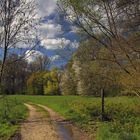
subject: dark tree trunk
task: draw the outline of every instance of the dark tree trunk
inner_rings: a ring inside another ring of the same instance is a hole
[[[104,112],[105,114],[104,109],[104,89],[101,89],[101,109],[102,113],[101,111],[101,118],[103,122],[105,119]]]

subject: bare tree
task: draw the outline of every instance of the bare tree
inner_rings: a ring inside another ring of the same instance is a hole
[[[36,5],[34,0],[1,0],[0,3],[0,44],[0,48],[2,51],[2,62],[0,72],[0,81],[2,80],[5,64],[8,52],[9,52],[11,48],[18,48],[27,47],[31,48],[35,46],[36,40],[35,42],[36,32],[36,27],[35,29],[36,21]]]
[[[47,70],[48,66],[49,66],[50,62],[49,58],[46,56],[40,56],[36,58],[36,61],[38,65],[40,68],[38,68],[42,71],[43,71]]]
[[[134,59],[134,54],[139,56],[140,52],[139,41],[140,34],[138,33],[140,29],[139,14],[140,16],[140,1],[138,0],[81,0],[77,1],[73,0],[59,0],[60,2],[58,3],[60,8],[61,8],[61,11],[65,14],[66,18],[74,23],[79,27],[90,37],[95,40],[98,44],[98,46],[104,46],[111,53],[112,57],[112,59],[107,61],[109,61],[115,63],[117,63],[122,70],[129,74],[132,74],[132,71],[138,71],[139,69],[138,65],[135,64]],[[126,64],[126,63],[122,63],[122,61],[127,61],[127,66]],[[131,68],[131,70],[127,67],[129,65]]]
[[[13,64],[13,61],[18,59],[18,54],[12,54],[8,55],[6,60],[5,67],[3,75],[2,86],[1,92],[7,94],[5,95],[10,94],[20,94],[25,93],[26,89],[26,82],[29,75],[30,74],[27,69],[28,64],[26,60],[23,59],[19,61],[15,61]]]
[[[34,61],[30,63],[28,67],[30,67],[28,69],[32,72],[43,71],[48,70],[49,65],[50,63],[50,59],[46,56],[37,56]]]
[[[59,0],[58,4],[61,10],[68,20],[76,24],[77,27],[80,27],[84,33],[94,40],[96,41],[96,46],[101,47],[105,47],[105,48],[109,53],[111,57],[106,57],[104,58],[103,56],[99,57],[96,53],[93,53],[93,59],[97,60],[103,60],[108,61],[111,63],[116,63],[124,72],[128,74],[127,76],[134,77],[140,73],[140,39],[139,41],[140,35],[140,0]],[[104,91],[105,90],[101,89],[102,105],[102,119],[104,119]],[[140,97],[138,93],[138,91],[136,91],[136,95]],[[139,90],[140,88],[140,84],[138,88]],[[140,83],[138,76],[137,78]]]

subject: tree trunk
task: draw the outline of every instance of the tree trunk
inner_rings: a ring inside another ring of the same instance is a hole
[[[105,118],[104,117],[104,89],[101,89],[101,109],[102,113],[101,111],[101,118],[103,122]]]

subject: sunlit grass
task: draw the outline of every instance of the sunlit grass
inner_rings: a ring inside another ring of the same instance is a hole
[[[39,104],[46,105],[65,117],[66,118],[73,121],[74,122],[80,127],[91,134],[95,135],[96,133],[97,140],[139,140],[140,136],[140,117],[139,119],[140,113],[140,104],[139,100],[135,97],[109,97],[105,99],[105,110],[106,122],[101,122],[101,99],[99,98],[90,97],[70,96],[12,96],[9,98],[15,98],[20,101],[25,102],[31,102]]]
[[[27,114],[27,108],[19,101],[14,98],[10,98],[6,97],[0,100],[0,139],[5,140],[5,139],[9,139],[11,135],[12,136],[16,131],[17,129],[18,131],[19,126],[19,122],[20,122],[24,119],[26,118]]]

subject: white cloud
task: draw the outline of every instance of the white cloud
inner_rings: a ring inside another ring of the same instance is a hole
[[[62,25],[58,24],[54,19],[48,20],[47,18],[47,21],[43,20],[46,22],[41,23],[39,27],[39,33],[41,41],[41,45],[45,47],[47,49],[54,50],[63,48],[70,44],[73,47],[71,48],[75,48],[77,45],[74,41],[73,44],[70,40],[63,37],[64,38],[59,38],[58,36],[63,33],[62,29]],[[55,14],[57,6],[56,4],[57,0],[38,0],[39,6],[38,5],[39,11],[38,15],[39,14],[43,17],[45,16],[46,17],[52,14]],[[73,26],[72,31],[73,32],[75,32],[75,28]]]
[[[65,32],[63,32],[63,28],[62,25],[58,24],[56,20],[55,19],[57,18],[49,19],[48,20],[48,16],[52,15],[52,13],[55,17],[56,13],[55,14],[57,6],[56,3],[57,0],[37,0],[38,4],[38,13],[37,17],[42,17],[43,19],[38,28],[39,34],[41,41],[41,45],[48,50],[52,50],[56,53],[55,54],[50,56],[50,60],[51,60],[53,64],[53,62],[60,61],[66,58],[70,58],[68,57],[71,56],[73,50],[79,46],[77,41],[72,42],[64,37],[60,37],[58,36]],[[26,52],[27,56],[27,61],[30,63],[34,61],[35,61],[36,57],[39,56],[43,56],[43,53],[34,50],[34,51],[29,52],[29,51]],[[77,32],[77,27],[76,29],[73,25],[71,28],[71,32]]]
[[[62,28],[60,24],[58,24],[51,22],[53,23],[47,22],[49,23],[42,23],[39,28],[40,33],[43,38],[47,36],[49,38],[55,38],[55,36],[56,36],[61,33],[59,32],[62,32]]]
[[[56,0],[37,0],[38,4],[38,10],[39,8],[38,13],[40,17],[48,16],[53,13],[54,13],[55,10],[57,6],[56,4]]]
[[[70,40],[63,38],[58,38],[54,39],[45,39],[41,41],[41,45],[45,47],[47,49],[51,49],[52,50],[56,49],[60,49],[70,44],[72,42]]]
[[[56,61],[61,59],[61,56],[59,55],[53,55],[55,56],[51,56],[50,59],[52,62]]]
[[[74,33],[78,33],[79,29],[79,28],[75,26],[71,26],[71,31],[70,32]]]
[[[77,49],[79,47],[79,43],[76,41],[72,42],[71,43],[71,47]]]
[[[28,63],[31,63],[35,61],[37,57],[42,56],[43,57],[44,56],[43,53],[39,52],[41,51],[31,50],[33,51],[28,50],[27,52],[26,50],[25,56],[27,57],[25,57]]]

